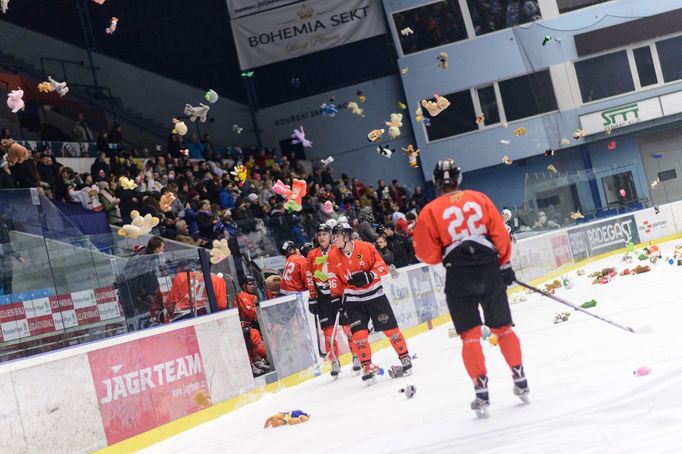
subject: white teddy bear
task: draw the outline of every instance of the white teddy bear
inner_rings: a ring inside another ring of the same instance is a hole
[[[124,225],[118,232],[119,235],[127,238],[134,239],[140,236],[140,235],[149,234],[153,228],[159,223],[159,219],[156,217],[152,217],[151,214],[146,214],[143,218],[137,210],[133,210],[130,214],[132,220],[130,224]]]
[[[399,128],[403,126],[402,121],[403,115],[400,113],[390,113],[390,121],[385,123],[389,128],[388,132],[389,136],[393,139],[397,138],[401,133]]]

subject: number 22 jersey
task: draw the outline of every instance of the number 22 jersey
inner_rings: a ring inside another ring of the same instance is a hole
[[[511,259],[511,242],[503,221],[496,207],[486,195],[476,191],[464,190],[452,192],[442,195],[426,205],[419,214],[413,233],[414,247],[416,256],[423,262],[429,264],[436,264],[465,241],[472,241],[490,248],[498,253],[498,262],[501,267]]]

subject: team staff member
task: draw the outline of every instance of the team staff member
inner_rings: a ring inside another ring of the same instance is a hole
[[[252,370],[255,376],[261,375],[271,370],[270,366],[267,361],[267,354],[259,326],[257,315],[257,307],[258,301],[256,283],[254,278],[250,276],[245,276],[240,283],[243,290],[237,294],[234,305],[238,310],[250,360],[252,363]]]
[[[447,272],[445,289],[448,307],[457,332],[463,341],[462,356],[466,370],[474,382],[476,398],[470,406],[481,416],[486,415],[489,404],[488,381],[485,360],[480,341],[482,323],[479,311],[479,303],[483,310],[486,324],[497,337],[501,351],[512,372],[514,383],[513,393],[527,403],[529,390],[522,363],[522,355],[519,339],[512,328],[513,324],[506,289],[516,279],[511,266],[511,241],[499,212],[487,196],[479,192],[460,189],[462,174],[452,159],[446,159],[438,162],[434,171],[434,182],[443,194],[425,206],[419,215],[414,231],[414,245],[417,256],[422,262],[433,265],[443,262]]]

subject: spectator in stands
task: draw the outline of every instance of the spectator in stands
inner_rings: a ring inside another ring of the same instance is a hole
[[[106,156],[109,152],[109,144],[108,133],[106,130],[102,130],[99,135],[97,139],[96,146],[98,153],[102,153]]]
[[[122,143],[123,138],[122,137],[122,127],[119,123],[115,122],[114,122],[108,137],[110,143],[114,144],[118,144]]]
[[[418,263],[414,251],[411,241],[406,236],[395,231],[395,225],[390,222],[384,225],[383,234],[387,240],[388,246],[393,253],[394,257],[394,263],[396,267],[403,267],[412,264]]]
[[[36,169],[35,160],[31,157],[21,163],[15,164],[11,169],[12,174],[18,188],[34,188],[39,186],[40,180]]]
[[[16,185],[14,179],[10,170],[9,162],[5,158],[5,156],[0,156],[0,189],[15,189]]]
[[[3,128],[1,132],[0,133],[0,140],[10,139],[12,138],[11,136],[10,129],[8,128]]]
[[[200,142],[198,137],[196,134],[192,134],[189,142],[187,146],[189,153],[190,158],[195,159],[203,159],[204,148],[204,144]]]
[[[173,239],[180,242],[194,246],[200,247],[208,244],[208,241],[204,239],[195,239],[190,235],[187,223],[184,219],[180,219],[175,222],[175,236]]]
[[[419,185],[415,189],[414,193],[410,200],[409,207],[412,209],[416,209],[418,213],[428,202],[428,198]]]
[[[99,190],[99,199],[104,211],[107,216],[108,223],[114,225],[122,225],[122,220],[119,205],[121,200],[114,196],[110,190],[109,183],[105,181],[101,181],[97,183]]]
[[[0,216],[0,295],[8,295],[12,294],[13,268],[12,258],[16,260],[21,264],[25,261],[17,251],[13,245],[8,226],[3,216]]]
[[[83,113],[78,113],[77,120],[73,129],[74,136],[76,141],[81,142],[94,142],[94,137],[84,117]]]
[[[57,186],[58,179],[58,175],[53,164],[51,156],[44,154],[41,159],[37,166],[37,171],[41,182],[47,184],[51,189],[56,190]]]
[[[90,174],[92,175],[95,182],[104,181],[110,180],[111,172],[110,167],[106,161],[106,152],[99,151],[97,155],[95,162],[91,165]]]
[[[196,219],[198,226],[200,236],[211,240],[215,238],[214,229],[215,224],[219,221],[212,211],[210,200],[202,200],[199,205],[199,210]]]
[[[376,245],[377,249],[387,265],[389,266],[394,264],[394,254],[388,246],[387,240],[384,236],[380,236],[377,238]]]
[[[358,229],[359,236],[361,240],[373,243],[376,241],[379,235],[374,231],[372,224],[375,220],[371,207],[366,207],[361,209],[360,214],[357,218],[359,222]]]
[[[252,371],[255,376],[259,376],[271,370],[267,360],[267,353],[262,338],[256,309],[258,305],[258,299],[255,279],[250,276],[245,276],[240,283],[243,290],[237,294],[234,305],[238,310],[248,352],[252,365]]]

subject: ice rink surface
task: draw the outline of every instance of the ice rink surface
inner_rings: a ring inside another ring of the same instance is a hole
[[[654,329],[651,333],[632,334],[575,311],[566,323],[553,324],[554,314],[571,309],[539,295],[528,295],[528,300],[511,306],[521,342],[532,404],[525,406],[512,393],[511,375],[498,348],[484,342],[488,371],[491,403],[489,419],[477,419],[468,406],[475,394],[460,357],[461,339],[448,337],[448,324],[408,340],[409,351],[416,355],[413,376],[396,379],[380,376],[376,385],[367,388],[346,366],[338,382],[323,375],[291,389],[286,389],[146,449],[144,453],[435,453],[631,453],[682,453],[682,267],[659,261],[648,274],[615,277],[611,283],[593,286],[589,277],[566,273],[574,279],[574,289],[559,289],[556,295],[578,304],[595,298],[598,303],[591,311],[635,328],[648,326]],[[300,409],[312,415],[308,423],[264,430],[265,419],[278,412]],[[586,274],[612,265],[619,271],[649,262],[623,263],[619,255],[585,266]],[[375,353],[374,362],[385,368],[399,361],[391,348]],[[417,386],[417,394],[409,400],[398,390],[408,384]],[[634,376],[633,371],[643,365],[653,369],[648,376]],[[674,243],[660,245],[664,257],[671,256]]]

